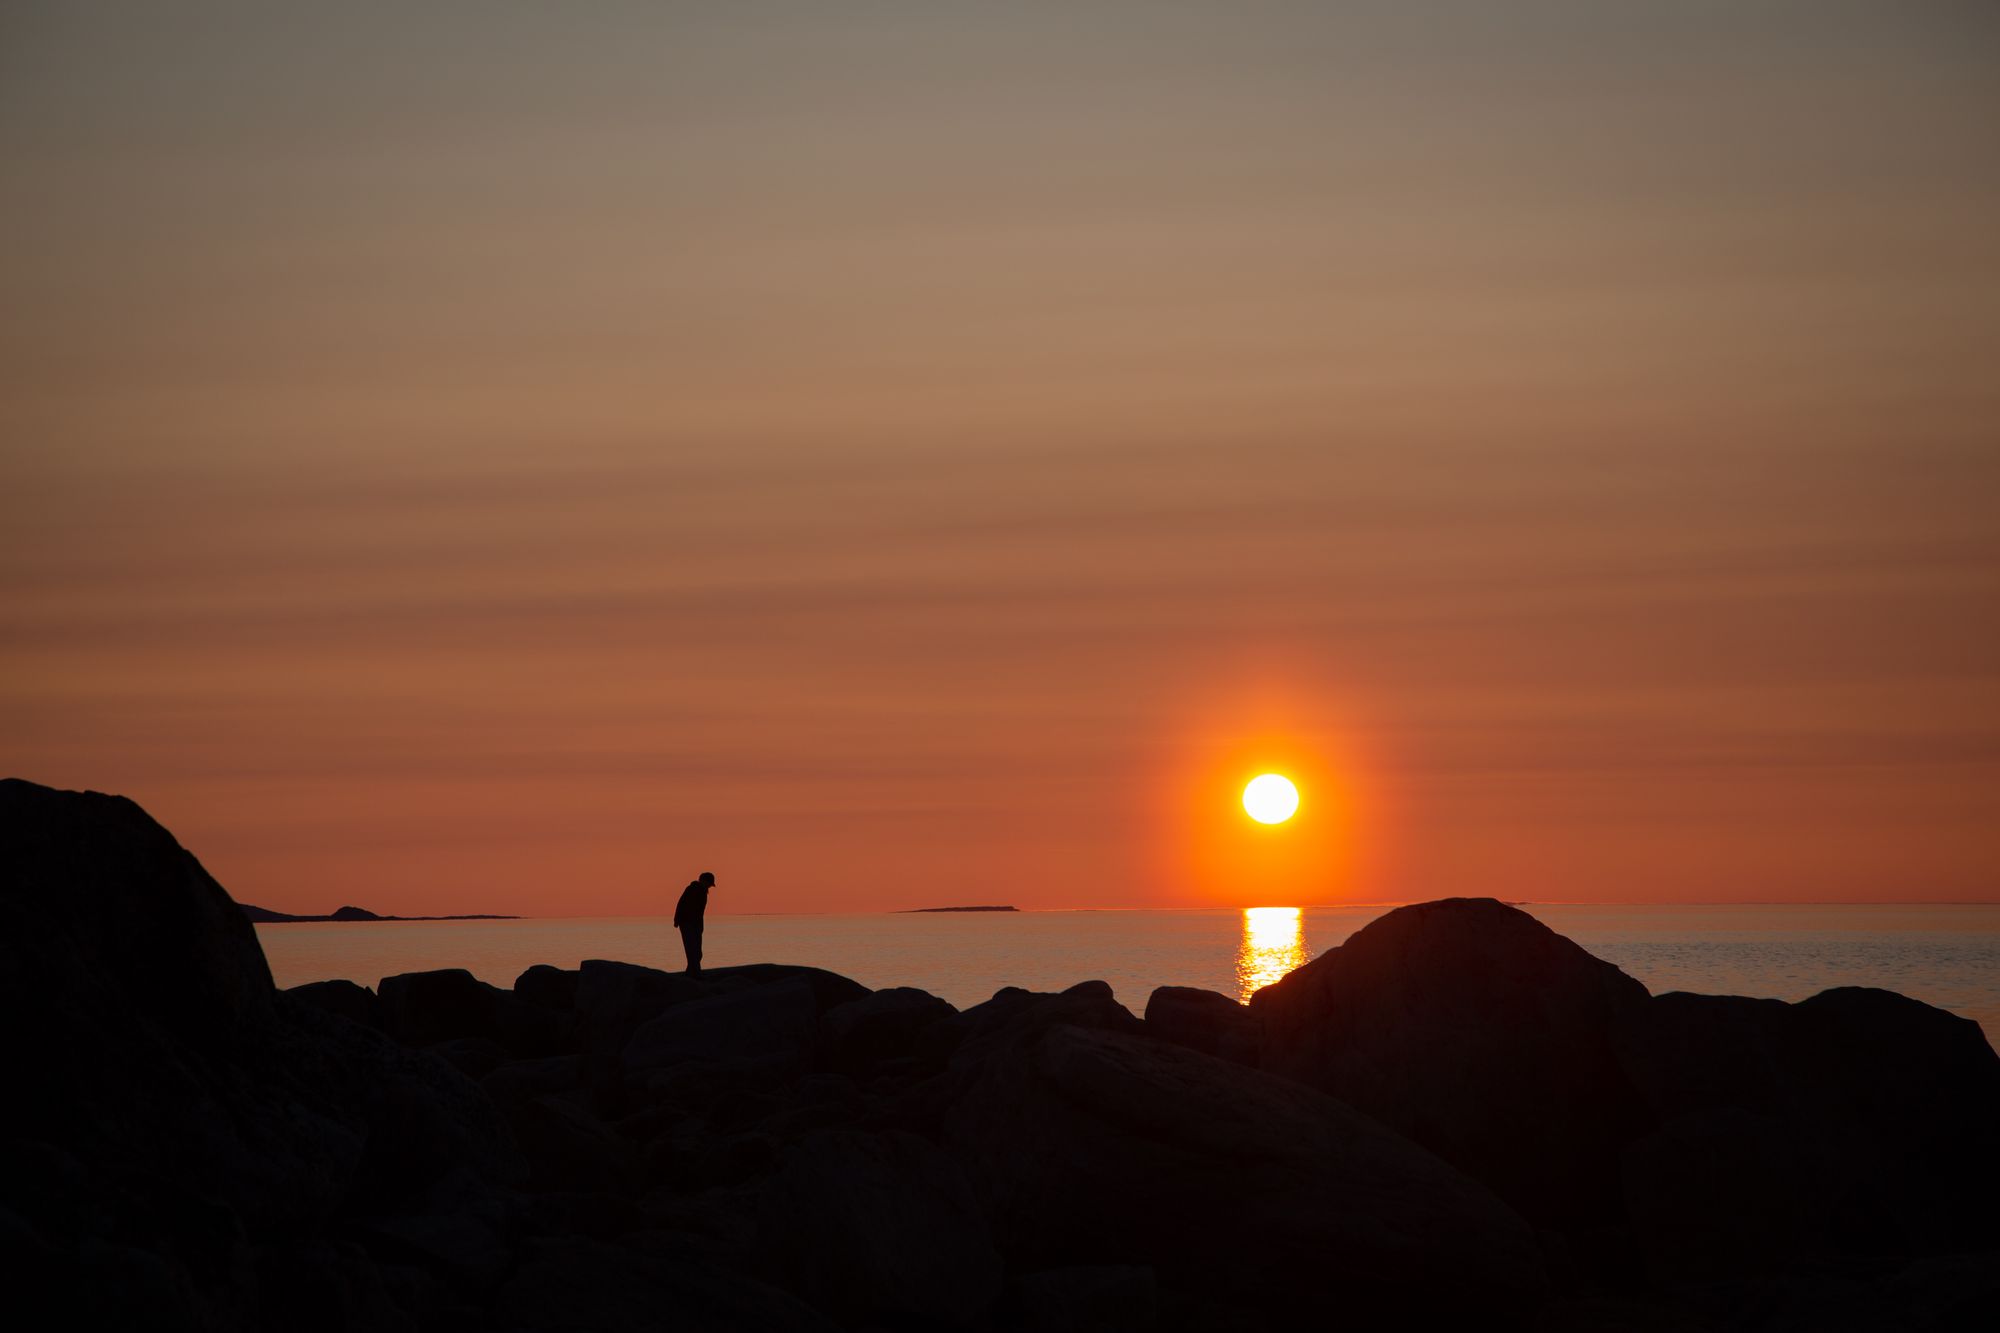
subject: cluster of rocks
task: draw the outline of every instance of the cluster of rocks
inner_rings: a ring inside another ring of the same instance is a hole
[[[2000,1184],[2000,1061],[1974,1024],[1884,991],[1835,990],[1801,1004],[1683,995],[1656,996],[1525,915],[1488,899],[1398,909],[1243,1006],[1210,992],[1162,988],[1137,1018],[1099,981],[1049,995],[1009,989],[964,1012],[916,989],[873,990],[813,967],[758,965],[685,976],[609,961],[530,969],[506,989],[454,969],[276,990],[248,922],[190,854],[128,800],[0,782],[4,1006],[21,1077],[7,1099],[0,1218],[23,1326],[190,1328],[1193,1330],[1333,1318],[1359,1327],[1970,1328],[2000,1304],[1993,1189]]]

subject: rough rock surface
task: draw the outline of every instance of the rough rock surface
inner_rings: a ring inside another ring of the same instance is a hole
[[[383,1026],[379,1000],[374,990],[349,980],[329,980],[295,986],[284,992],[298,1002],[335,1014],[352,1022],[379,1029]]]
[[[49,1260],[36,1271],[74,1324],[143,1307],[146,1326],[256,1327],[298,1293],[260,1288],[260,1274],[349,1272],[353,1266],[311,1233],[320,1220],[344,1210],[427,1210],[446,1192],[508,1181],[520,1168],[488,1101],[446,1064],[274,989],[251,925],[191,855],[126,799],[0,781],[0,1007],[10,1048],[46,1073],[7,1099],[7,1151],[33,1168],[6,1172],[3,1203]]]
[[[785,1150],[759,1196],[757,1221],[773,1269],[790,1288],[844,1322],[887,1325],[974,1326],[985,1318],[999,1291],[1002,1270],[986,1219],[958,1162],[914,1133],[829,1129],[806,1134]]]
[[[492,1039],[497,1036],[497,989],[477,979],[466,969],[444,969],[383,977],[376,988],[383,1026],[390,1034],[406,1044],[424,1046],[457,1038],[478,1037]]]
[[[1564,1239],[1563,1258],[1607,1279],[1726,1280],[1780,1273],[1800,1264],[1976,1249],[2000,1243],[1992,1201],[2000,1181],[2000,1060],[1975,1024],[1889,991],[1837,988],[1799,1003],[1681,994],[1657,996],[1518,910],[1491,900],[1456,899],[1395,910],[1252,999],[1251,1013],[1262,1022],[1263,1066],[1314,1085],[1434,1150]]]
[[[946,1142],[971,1163],[1011,1264],[1027,1270],[1076,1265],[1145,1265],[1201,1289],[1242,1287],[1274,1311],[1304,1315],[1335,1289],[1354,1314],[1452,1317],[1480,1312],[1497,1324],[1523,1315],[1545,1283],[1532,1229],[1491,1194],[1427,1152],[1309,1088],[1143,1037],[1056,1024],[1027,1030],[969,1071],[971,1084],[946,1116]]]
[[[1837,988],[1797,1003],[1674,993],[1655,998],[1629,1049],[1634,1075],[1658,1113],[1660,1130],[1632,1144],[1625,1157],[1626,1194],[1643,1248],[1655,1273],[1721,1278],[1765,1271],[1827,1255],[1917,1255],[2000,1243],[1993,1205],[2000,1187],[2000,1062],[1975,1023],[1883,989]]]
[[[831,1067],[848,1073],[863,1074],[915,1058],[927,1030],[956,1016],[957,1012],[950,1004],[920,989],[903,987],[880,990],[832,1008],[819,1019],[818,1041],[825,1060]]]
[[[1648,1004],[1646,988],[1525,913],[1490,899],[1454,899],[1396,909],[1252,998],[1251,1012],[1262,1023],[1264,1067],[1311,1084],[1406,1134],[1487,1184],[1536,1223],[1574,1229],[1593,1229],[1617,1213],[1620,1156],[1625,1145],[1654,1126],[1655,1116],[1621,1059],[1620,1042]]]
[[[634,1031],[622,1051],[626,1064],[633,1073],[680,1065],[693,1060],[719,1061],[794,1056],[803,1058],[809,1049],[818,1015],[812,986],[804,978],[795,976],[722,991],[668,1007]]]
[[[525,970],[515,981],[513,991],[519,998],[544,1007],[563,1012],[575,1011],[580,971],[560,969],[546,964],[536,964]]]
[[[1143,1333],[1158,1326],[1160,1295],[1158,1278],[1152,1269],[1134,1266],[1110,1265],[1047,1269],[1022,1276],[1011,1285],[1002,1309],[1009,1324],[1025,1333]]]
[[[1259,1024],[1244,1005],[1218,992],[1188,987],[1168,986],[1156,988],[1148,1001],[1144,1017],[1148,1034],[1207,1054],[1255,1067],[1260,1059]]]
[[[2000,1065],[1975,1025],[1885,991],[1835,990],[1800,1004],[1677,995],[1656,997],[1509,908],[1462,900],[1397,911],[1242,1009],[1223,997],[1167,987],[1137,1020],[1100,980],[1041,995],[1010,987],[962,1013],[920,991],[867,989],[818,969],[759,964],[689,976],[604,960],[527,970],[510,990],[452,970],[275,992],[250,926],[194,859],[128,800],[0,782],[0,1031],[24,1076],[0,1101],[0,1243],[9,1259],[9,1313],[20,1326],[212,1329],[711,1329],[1208,1330],[1306,1320],[1376,1326],[1703,1329],[1984,1328],[2000,1282],[1993,1256]],[[1221,1060],[1254,1036],[1264,1071]]]

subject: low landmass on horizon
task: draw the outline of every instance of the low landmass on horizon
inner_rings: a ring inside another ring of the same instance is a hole
[[[368,921],[403,922],[471,920],[523,920],[519,915],[483,913],[430,916],[405,916],[380,914],[352,905],[341,906],[334,913],[321,915],[284,913],[248,904],[240,904],[242,912],[252,923],[265,924],[323,922],[364,922]]]

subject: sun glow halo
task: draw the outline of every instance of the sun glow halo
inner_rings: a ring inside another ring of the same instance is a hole
[[[1247,784],[1242,793],[1242,805],[1252,819],[1267,825],[1282,823],[1292,817],[1299,805],[1299,794],[1293,783],[1284,776],[1274,773],[1265,773],[1254,778]]]

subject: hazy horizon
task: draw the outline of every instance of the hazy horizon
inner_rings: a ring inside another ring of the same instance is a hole
[[[1761,901],[1752,899],[1707,901],[1553,900],[1500,899],[1510,907],[1541,907],[1693,910],[1703,908],[1951,908],[2000,907],[2000,900],[1911,900]],[[1350,901],[1263,903],[1242,906],[1219,904],[1159,905],[1070,905],[1023,907],[996,903],[1019,913],[1110,912],[1218,912],[1239,913],[1261,907],[1297,908],[1304,910],[1389,910],[1438,900],[1426,899],[1397,902]],[[848,907],[745,910],[712,905],[705,916],[906,915],[965,909],[968,905],[938,905],[910,908],[854,908]],[[483,914],[468,908],[458,919],[583,920],[624,920],[671,921],[675,890],[662,900],[661,911],[556,914],[542,913]],[[451,915],[420,918],[364,903],[342,903],[376,912],[378,916],[447,922]],[[307,917],[329,915],[334,909],[298,909],[290,913]],[[261,925],[342,924],[304,920],[296,922],[257,922]],[[1467,894],[1451,897],[1487,897]]]
[[[895,910],[967,902],[1125,907],[1417,901],[1459,895],[1534,901],[1990,902],[2000,897],[2000,80],[2000,11],[1961,3],[1087,4],[1066,7],[389,5],[17,5],[0,18],[0,763],[34,782],[127,794],[171,829],[239,900],[289,912],[631,914],[714,869],[717,911]],[[1289,825],[1249,825],[1235,793],[1265,769],[1297,778],[1305,803]]]

